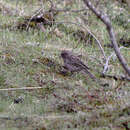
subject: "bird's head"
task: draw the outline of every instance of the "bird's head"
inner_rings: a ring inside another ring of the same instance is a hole
[[[67,50],[62,50],[61,55],[62,58],[66,58],[69,54],[70,52]]]

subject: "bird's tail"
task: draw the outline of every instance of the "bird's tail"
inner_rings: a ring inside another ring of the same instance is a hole
[[[89,75],[89,77],[95,81],[97,80],[95,76],[90,72],[86,69],[85,68],[85,72]]]

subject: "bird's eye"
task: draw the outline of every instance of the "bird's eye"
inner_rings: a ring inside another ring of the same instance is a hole
[[[64,54],[64,53],[62,53],[61,55],[63,58]]]

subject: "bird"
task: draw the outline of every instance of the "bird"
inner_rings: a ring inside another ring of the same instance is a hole
[[[96,80],[96,78],[89,70],[90,68],[81,61],[79,57],[74,55],[71,51],[67,50],[62,50],[61,52],[61,56],[64,62],[64,66],[63,67],[72,73],[74,72],[78,72],[82,71],[88,74],[90,77],[91,78],[94,80]]]

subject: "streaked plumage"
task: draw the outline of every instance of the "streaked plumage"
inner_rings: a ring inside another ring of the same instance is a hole
[[[73,55],[72,52],[71,52],[67,50],[63,50],[61,53],[61,57],[63,58],[64,63],[64,67],[71,72],[77,72],[82,71],[82,70],[88,74],[89,74],[90,77],[94,80],[96,80],[95,76],[88,71],[89,69],[89,67],[88,67],[81,61],[79,57]]]

